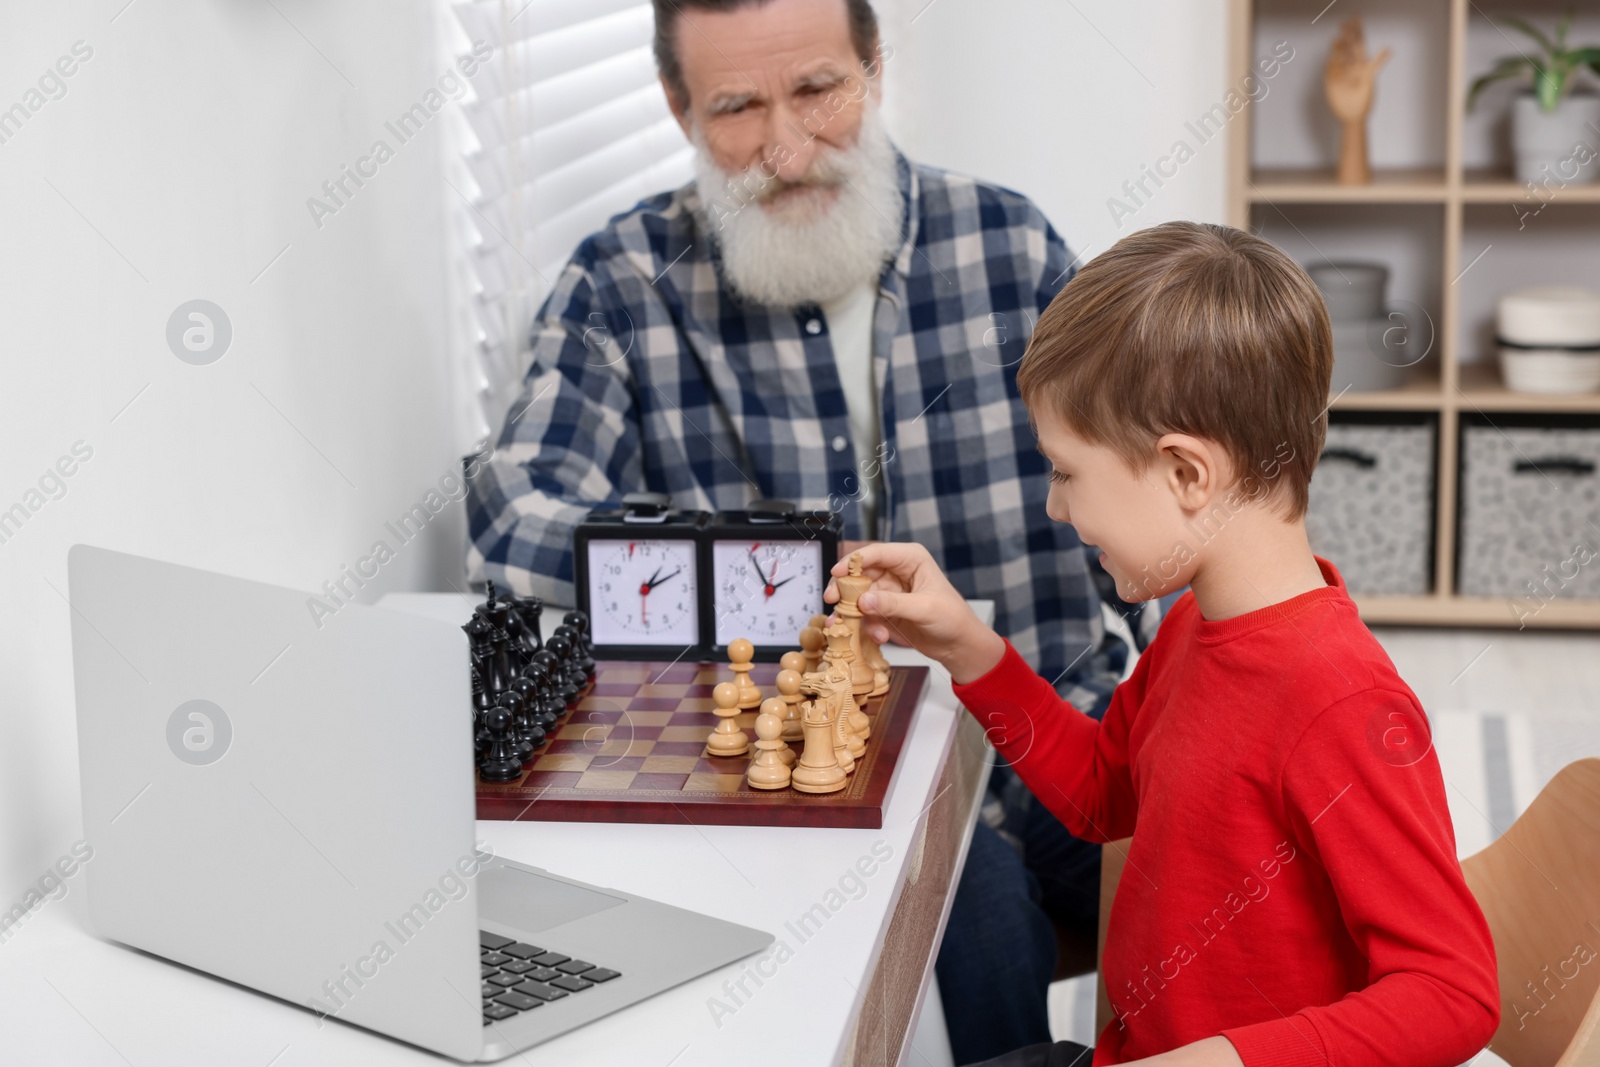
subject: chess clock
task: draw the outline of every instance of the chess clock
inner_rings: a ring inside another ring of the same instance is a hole
[[[729,642],[742,637],[754,643],[757,659],[773,661],[797,646],[799,633],[813,615],[826,611],[822,596],[837,556],[842,519],[827,511],[798,511],[786,501],[756,501],[743,511],[726,511],[715,514],[706,534],[710,547],[707,569],[712,585],[711,654],[721,657]]]
[[[743,637],[752,641],[758,660],[773,661],[797,646],[799,633],[813,615],[825,611],[822,595],[837,556],[843,521],[830,511],[801,511],[785,501],[756,501],[743,510],[715,513],[674,511],[666,494],[641,493],[625,495],[619,508],[595,510],[577,527],[574,537],[574,574],[578,606],[589,615],[595,657],[611,659],[719,658],[730,641]]]
[[[619,509],[592,511],[574,533],[574,577],[579,608],[589,614],[594,656],[611,659],[649,659],[702,648],[706,609],[703,578],[703,533],[710,516],[702,511],[672,511],[666,494],[639,493],[625,496]]]

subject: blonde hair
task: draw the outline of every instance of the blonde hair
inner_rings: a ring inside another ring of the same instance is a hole
[[[1218,442],[1233,464],[1236,482],[1264,478],[1262,497],[1288,507],[1287,518],[1297,520],[1307,511],[1310,480],[1325,440],[1332,365],[1332,335],[1324,300],[1306,272],[1280,249],[1246,231],[1215,224],[1171,222],[1131,234],[1088,263],[1054,299],[1039,320],[1017,374],[1018,389],[1030,409],[1044,403],[1080,438],[1113,449],[1137,472],[1155,460],[1153,443],[1163,433],[1182,432]]]

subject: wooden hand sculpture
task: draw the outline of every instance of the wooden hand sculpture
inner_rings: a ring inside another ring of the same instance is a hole
[[[1337,179],[1340,184],[1367,184],[1371,179],[1367,150],[1366,120],[1372,104],[1376,74],[1390,56],[1392,51],[1386,47],[1376,57],[1368,58],[1360,18],[1350,18],[1344,22],[1326,63],[1324,73],[1325,95],[1330,108],[1342,127]]]

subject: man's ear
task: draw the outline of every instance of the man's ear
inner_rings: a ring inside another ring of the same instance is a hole
[[[672,114],[686,137],[690,137],[690,118],[687,107],[687,102],[680,100],[666,80],[658,72],[658,78]]]
[[[1158,439],[1156,445],[1160,458],[1157,464],[1167,486],[1173,492],[1176,502],[1184,511],[1197,511],[1205,508],[1227,483],[1228,473],[1226,456],[1215,442],[1187,434],[1169,433]]]

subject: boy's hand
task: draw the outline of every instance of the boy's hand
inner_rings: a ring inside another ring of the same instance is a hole
[[[952,586],[924,547],[915,543],[896,542],[867,545],[859,549],[864,575],[874,580],[872,585],[859,601],[865,632],[880,644],[895,638],[943,664],[957,684],[973,682],[994,667],[1004,655],[1004,640],[979,620],[958,591]],[[828,604],[839,600],[837,584],[831,581],[823,597]],[[834,576],[848,575],[848,554],[831,569]]]

